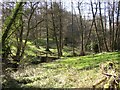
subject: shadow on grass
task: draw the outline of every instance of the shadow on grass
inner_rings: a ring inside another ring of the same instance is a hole
[[[52,62],[58,59],[59,59],[59,58],[51,56],[52,57],[40,56],[28,56],[29,62],[30,64],[34,64],[47,63]]]
[[[2,85],[3,90],[5,88],[21,88],[21,85],[17,82],[18,81],[13,78],[9,76],[10,77],[7,77],[3,78]]]

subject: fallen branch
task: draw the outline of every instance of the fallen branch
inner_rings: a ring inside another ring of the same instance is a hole
[[[103,75],[111,77],[112,76],[117,77],[117,75],[115,75],[107,73],[102,73]]]
[[[93,83],[93,88],[94,88],[106,80],[107,80],[107,77],[104,77],[104,78],[94,84]]]
[[[109,88],[107,89],[112,88],[119,88],[120,76],[118,75],[116,69],[115,71],[115,66],[113,62],[108,62],[110,63],[103,65],[105,64],[101,65],[102,74],[104,75],[104,78],[94,84],[93,85],[94,90],[96,87],[97,86],[103,82],[107,81],[105,85],[104,84],[104,88]],[[111,71],[109,74],[109,69]]]

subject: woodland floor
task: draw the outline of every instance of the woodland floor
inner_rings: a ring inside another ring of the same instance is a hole
[[[92,88],[92,85],[97,81],[103,78],[103,76],[101,73],[99,66],[102,63],[104,63],[108,61],[120,62],[120,53],[118,52],[111,52],[107,53],[105,52],[103,53],[99,53],[99,54],[83,56],[71,57],[64,57],[60,59],[56,60],[52,62],[46,63],[42,63],[34,65],[33,64],[29,65],[24,68],[20,68],[17,72],[13,72],[11,75],[11,77],[16,81],[12,81],[7,83],[7,87],[14,87],[31,88]],[[101,87],[103,85],[100,85],[97,87]],[[120,64],[119,62],[118,64]],[[14,83],[11,83],[12,82]]]

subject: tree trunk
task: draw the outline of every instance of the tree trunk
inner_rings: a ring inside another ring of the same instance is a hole
[[[6,28],[2,36],[2,53],[3,51],[2,58],[4,63],[8,62],[6,61],[8,57],[10,51],[10,47],[9,47],[7,42],[6,39],[10,31],[11,27],[15,20],[21,7],[22,7],[23,2],[19,2],[18,6],[17,4],[16,6],[15,13],[14,11],[13,15],[8,24],[6,27]]]
[[[21,54],[21,52],[23,41],[22,43],[23,37],[23,19],[21,15],[21,27],[20,34],[18,38],[20,39],[18,39],[19,41],[18,42],[16,55],[15,58],[16,56],[15,61],[20,62],[21,56],[20,58]]]
[[[112,20],[113,24],[112,31],[112,51],[114,51],[114,44],[115,46],[114,37],[115,32],[114,21],[114,16],[115,6],[115,2],[113,2],[113,6],[112,13]]]
[[[31,29],[35,29],[33,28],[37,27],[38,24],[42,22],[43,21],[38,22],[35,26],[35,27],[30,28],[30,25],[32,17],[36,9],[36,7],[32,7],[36,4],[37,4],[36,2],[33,6],[31,1],[31,11],[30,15],[28,19],[27,26],[27,31],[24,44],[21,51],[21,56],[20,57],[22,58],[24,54],[26,46],[28,39],[29,34]]]
[[[47,9],[48,9],[47,1],[45,2],[46,4],[46,15],[44,16],[46,16],[45,20],[46,28],[46,34],[47,38],[46,45],[46,51],[50,51],[49,48],[49,38],[48,25],[48,13],[47,15],[48,11]]]
[[[83,33],[84,35],[83,31],[84,27],[83,29],[83,23],[81,13],[80,7],[80,3],[78,1],[78,8],[80,16],[80,24],[82,32],[81,33],[81,41],[82,39],[81,43],[82,42],[81,46],[81,50],[80,55],[83,56],[85,55],[84,48],[84,37]]]
[[[57,48],[58,56],[59,59],[60,57],[59,44],[56,31],[55,18],[53,12],[53,6],[51,1],[51,8],[52,12],[51,13],[52,18],[52,22],[54,34],[55,39]]]
[[[63,33],[61,32],[63,32],[62,23],[62,13],[61,6],[61,2],[60,2],[59,15],[59,21],[60,25],[59,38],[59,44],[60,52],[60,56],[62,56],[62,48],[63,42],[62,44],[63,39],[62,41],[63,37]]]
[[[72,47],[73,57],[75,55],[75,51],[74,44],[74,38],[73,25],[73,2],[71,2],[71,6],[72,16]]]
[[[112,49],[112,41],[111,43],[112,39],[112,28],[111,24],[112,26],[111,22],[112,23],[111,19],[110,10],[110,6],[108,6],[108,11],[109,23],[109,31],[110,29],[109,34],[109,41],[111,51]],[[109,3],[108,2],[108,4],[109,4]]]
[[[109,52],[108,45],[107,47],[106,37],[104,36],[106,36],[104,27],[103,22],[101,10],[101,3],[99,1],[99,7],[100,15],[100,19],[102,28],[103,38],[106,49],[107,52]]]
[[[119,50],[119,39],[120,33],[119,35],[120,31],[119,25],[120,21],[119,23],[120,18],[119,13],[120,15],[120,0],[118,3],[117,15],[116,22],[116,32],[115,39],[116,49]]]
[[[2,37],[2,44],[4,50],[5,42],[5,41],[9,33],[11,27],[16,18],[21,7],[23,3],[24,2],[20,2],[18,6],[16,6],[16,9],[9,23],[6,27],[6,28]]]
[[[100,39],[98,32],[98,30],[95,19],[96,16],[95,16],[97,12],[97,3],[96,6],[96,13],[94,13],[93,8],[93,3],[91,2],[92,13],[93,15],[93,20],[94,24],[97,37],[99,48],[100,53],[102,50],[101,46]]]

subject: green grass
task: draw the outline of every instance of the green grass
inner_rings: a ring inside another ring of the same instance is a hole
[[[45,46],[44,42],[45,44],[45,40],[43,40],[42,39],[41,44],[44,44],[43,46],[39,46],[39,48],[36,47],[38,46],[35,46],[33,42],[29,41],[27,43],[25,51],[24,59],[20,61],[22,62],[20,63],[28,63],[32,61],[35,61],[37,59],[36,56],[46,56],[46,51],[44,50],[46,49]],[[58,56],[57,53],[56,45],[52,45],[51,43],[50,52],[51,50],[52,54],[48,54],[49,57],[53,56],[56,57]],[[73,55],[72,54],[70,47],[64,47],[63,52],[63,57],[69,56]],[[13,54],[15,54],[16,50],[15,46],[12,46]],[[40,44],[39,42],[38,44]]]
[[[60,63],[67,64],[71,66],[76,68],[81,69],[88,67],[91,67],[89,68],[94,67],[95,67],[99,65],[101,63],[99,62],[110,61],[115,61],[119,60],[120,57],[118,57],[119,53],[117,52],[113,52],[115,53],[102,53],[94,55],[83,56],[79,57],[74,57],[68,58],[64,60],[60,61]]]
[[[37,55],[45,56],[45,54],[42,54],[47,52],[45,51],[46,47],[46,39],[43,39],[42,41],[41,39],[41,43],[39,39],[37,43],[39,47],[39,48],[36,47],[33,42],[29,41],[27,42],[27,46],[25,52],[26,55],[29,56],[36,56],[36,52],[39,54]],[[50,47],[51,48],[49,48],[52,53],[55,53],[51,55],[56,56],[57,56],[57,49],[56,44],[53,43],[55,43],[51,38],[50,41],[50,45],[49,43]],[[66,56],[71,56],[72,54],[72,50],[70,46],[64,46],[63,50],[63,54],[64,58]],[[78,55],[79,53],[79,49],[76,48],[75,50]],[[49,53],[48,56],[51,56]],[[43,53],[41,53],[42,51]],[[39,42],[39,43],[38,44],[38,42]]]
[[[24,56],[24,60],[21,60],[23,64],[23,62],[28,62],[32,60],[33,58],[34,60],[36,56],[46,56],[46,50],[45,52],[46,48],[45,45],[46,47],[46,40],[44,39],[40,40],[42,39],[38,40],[37,42],[37,45],[34,44],[36,43],[29,41],[27,41],[27,43]],[[51,38],[50,40],[50,48],[49,48],[52,53],[53,54],[48,54],[48,56],[53,56],[57,57],[58,56],[57,53],[57,49],[55,44],[52,43],[54,42]],[[70,56],[72,56],[72,50],[70,46],[64,46],[63,51],[63,57]],[[13,44],[11,47],[11,52],[12,50],[13,55],[15,55],[17,50],[16,45]],[[75,50],[78,55],[79,53],[79,49],[75,48],[77,49]],[[25,42],[25,40],[22,41]],[[38,44],[38,48],[37,46]],[[41,40],[41,43],[40,41]]]
[[[92,55],[77,57],[73,57],[67,58],[67,57],[57,60],[53,62],[48,63],[44,63],[36,65],[30,65],[24,68],[25,69],[21,68],[16,72],[11,74],[12,77],[18,82],[20,86],[24,88],[27,87],[44,88],[82,88],[88,88],[92,87],[92,86],[96,81],[101,79],[103,76],[101,73],[100,68],[99,70],[99,65],[102,63],[109,61],[119,62],[120,60],[120,53],[118,52],[113,52],[107,53],[103,52],[105,53],[95,54],[97,55]]]

